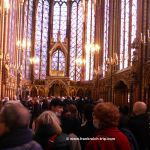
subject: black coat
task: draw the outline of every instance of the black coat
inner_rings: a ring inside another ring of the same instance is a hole
[[[79,135],[78,136],[82,138],[90,138],[94,137],[95,133],[96,133],[96,129],[93,125],[93,121],[91,121],[93,120],[89,121],[83,126],[81,128],[79,132]],[[82,140],[80,141],[82,149],[84,150],[85,148],[85,144],[86,146],[87,142],[90,142],[86,140]]]
[[[131,130],[135,137],[140,148],[140,150],[150,150],[150,133],[149,122],[149,118],[147,114],[143,114],[143,115],[134,116],[130,118],[129,123],[129,129]]]
[[[41,146],[36,142],[32,140],[32,131],[29,129],[17,129],[15,130],[14,130],[0,137],[0,150],[32,150],[30,149],[35,150],[42,150]]]

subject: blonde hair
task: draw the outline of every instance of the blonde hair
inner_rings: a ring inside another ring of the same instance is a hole
[[[35,131],[40,125],[47,124],[51,125],[51,126],[54,130],[56,133],[56,134],[60,134],[62,131],[61,127],[60,126],[60,122],[58,118],[55,114],[56,113],[54,113],[51,111],[47,111],[43,112],[36,120],[35,125]]]

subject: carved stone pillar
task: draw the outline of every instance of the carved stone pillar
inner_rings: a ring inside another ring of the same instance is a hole
[[[17,79],[16,86],[17,94],[17,98],[19,98],[19,94],[21,90],[22,86],[22,70],[23,54],[24,45],[23,32],[23,20],[24,16],[23,9],[24,0],[20,0],[19,3],[19,7],[18,14],[19,12],[18,21],[19,19],[18,23],[19,21],[18,32],[18,40],[20,43],[18,46],[17,55],[18,59],[17,57]]]
[[[2,70],[2,48],[1,46],[2,42],[1,44],[2,38],[2,0],[0,0],[0,100],[1,98],[1,84]]]
[[[5,89],[6,85],[3,81],[3,73],[5,73],[5,69],[6,65],[5,67],[7,56],[6,58],[7,52],[8,36],[8,17],[9,3],[6,2],[8,1],[4,1],[1,6],[2,6],[1,9],[2,13],[2,17],[1,20],[2,18],[1,26],[2,24],[1,31],[1,42],[2,56],[2,60],[1,64],[2,63],[1,68],[2,72],[1,70],[2,73],[1,80],[1,97],[5,96]]]

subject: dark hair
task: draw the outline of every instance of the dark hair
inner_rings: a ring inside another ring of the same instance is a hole
[[[54,100],[53,98],[50,104],[50,106],[62,106],[63,108],[64,104],[59,98],[55,98]]]

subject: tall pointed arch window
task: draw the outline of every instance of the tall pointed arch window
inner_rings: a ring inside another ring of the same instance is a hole
[[[35,56],[40,59],[39,63],[35,64],[34,67],[34,75],[35,79],[45,79],[46,77],[47,60],[47,42],[48,38],[49,16],[49,2],[47,0],[43,1],[44,0],[39,0],[37,10],[36,18],[36,22],[35,41]]]
[[[103,75],[105,75],[105,71],[107,70],[106,61],[108,57],[108,43],[109,39],[108,41],[109,33],[109,0],[105,0],[105,4],[104,17],[104,34],[103,49]]]
[[[87,46],[92,44],[92,46],[95,42],[94,40],[95,30],[95,23],[94,8],[94,1],[92,0],[88,0],[88,7],[87,22],[87,33],[86,44]],[[86,80],[92,80],[93,76],[94,59],[93,47],[90,46],[89,48],[86,48]]]
[[[54,5],[53,20],[53,37],[55,42],[57,42],[57,34],[60,33],[60,38],[62,43],[65,39],[66,35],[67,19],[67,0],[56,0],[54,1]]]
[[[130,47],[130,42],[131,44],[136,36],[136,30],[137,8],[137,0],[121,0],[121,30],[120,53],[120,69],[122,69],[128,67],[130,65],[131,59],[133,52]],[[129,38],[130,37],[132,38]]]
[[[29,79],[30,77],[30,60],[29,62],[31,54],[31,49],[30,45],[27,44],[31,43],[32,27],[32,22],[33,6],[33,0],[28,0],[25,2],[24,9],[24,17],[23,24],[24,22],[23,35],[23,40],[25,43],[26,47],[24,47],[23,52],[23,59],[22,57],[23,65],[22,63],[23,67],[22,65],[23,73],[22,71],[23,77],[24,78]]]
[[[80,0],[72,0],[71,13],[71,31],[70,48],[70,79],[75,81],[79,81],[81,78],[81,66],[79,66],[75,63],[76,61],[76,59],[82,59],[83,51],[83,23],[84,19],[83,10],[82,1]]]
[[[16,38],[15,38],[17,34],[17,31],[15,27],[16,20],[17,14],[16,16],[17,12],[16,13],[17,9],[15,9],[17,6],[17,1],[15,1],[11,0],[10,3],[11,9],[10,7],[9,20],[9,28],[8,32],[9,30],[8,35],[9,33],[8,40],[8,45],[10,61],[10,73],[11,75],[15,75],[14,72],[14,68],[17,63],[15,58],[16,56],[16,50],[15,52],[16,46]]]
[[[137,0],[133,0],[132,3],[132,21],[131,25],[132,29],[130,30],[132,30],[131,35],[131,43],[133,43],[133,42],[136,37],[137,23],[136,25],[137,21]],[[131,49],[131,54],[130,61],[133,56],[133,53],[134,49]]]
[[[53,54],[52,57],[51,66],[51,70],[63,71],[65,74],[65,56],[61,49],[57,49]]]

